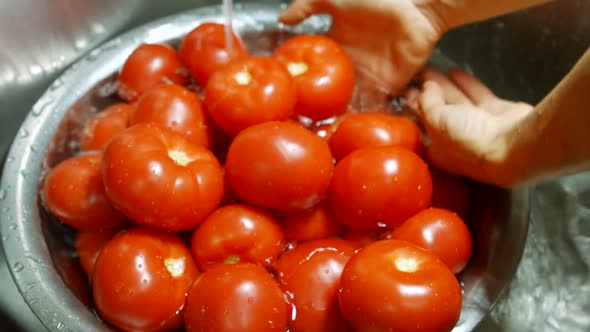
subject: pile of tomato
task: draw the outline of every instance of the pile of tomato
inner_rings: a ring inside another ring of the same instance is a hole
[[[40,196],[47,210],[61,222],[77,230],[76,249],[91,286],[96,312],[105,323],[126,331],[278,331],[449,331],[458,323],[463,293],[456,276],[463,269],[471,256],[471,238],[464,220],[468,209],[469,187],[462,180],[434,170],[424,161],[425,149],[419,127],[411,120],[376,109],[360,113],[349,105],[356,85],[353,64],[341,46],[323,35],[301,35],[290,38],[267,56],[252,56],[236,34],[227,46],[222,25],[205,22],[185,36],[178,50],[163,44],[143,44],[131,53],[118,75],[119,102],[99,112],[86,123],[79,137],[79,153],[54,166],[44,179]]]

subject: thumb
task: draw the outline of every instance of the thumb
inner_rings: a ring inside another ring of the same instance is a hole
[[[299,23],[312,15],[316,14],[325,13],[322,9],[322,3],[325,1],[319,0],[295,0],[290,4],[288,8],[279,15],[279,19],[282,23],[290,25],[298,24]]]
[[[422,121],[427,127],[431,127],[437,131],[443,129],[440,127],[445,126],[447,114],[446,114],[444,97],[442,88],[439,84],[433,81],[428,81],[423,84],[423,91],[418,100],[419,108],[419,113]]]

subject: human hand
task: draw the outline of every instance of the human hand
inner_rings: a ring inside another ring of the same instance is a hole
[[[313,14],[331,14],[333,22],[328,35],[340,43],[346,49],[363,80],[366,80],[388,93],[395,93],[400,91],[426,62],[433,48],[445,30],[435,11],[431,8],[430,1],[418,0],[368,0],[364,1],[344,0],[295,0],[279,17],[284,24],[296,24]]]
[[[417,77],[419,81],[424,82],[422,91],[418,98],[419,114],[431,141],[428,151],[427,158],[437,167],[454,174],[462,175],[481,182],[507,187],[515,185],[520,175],[518,169],[527,153],[519,148],[517,138],[521,135],[522,127],[527,117],[533,110],[533,106],[525,103],[508,101],[499,98],[478,80],[464,71],[458,70],[451,72],[448,78],[435,69],[427,69]]]

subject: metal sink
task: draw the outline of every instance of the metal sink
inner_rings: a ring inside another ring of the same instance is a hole
[[[203,5],[215,4],[219,1],[170,0],[165,2],[152,0],[103,1],[34,0],[11,1],[0,0],[0,40],[3,46],[0,55],[0,155],[4,155],[21,122],[36,100],[57,76],[75,60],[103,41],[129,28],[162,16]],[[588,273],[590,261],[590,175],[582,174],[538,186],[533,196],[532,222],[523,259],[510,289],[481,327],[482,331],[590,331],[590,288]],[[582,0],[563,0],[542,7],[462,28],[448,34],[439,45],[444,54],[471,71],[502,97],[534,103],[540,100],[561,78],[590,44],[590,22],[586,18],[590,3]],[[42,331],[44,327],[31,312],[14,284],[0,252],[0,308],[26,331]]]

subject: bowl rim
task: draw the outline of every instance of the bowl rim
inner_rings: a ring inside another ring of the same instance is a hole
[[[132,29],[111,39],[89,52],[73,64],[51,84],[34,105],[21,125],[11,145],[3,166],[0,188],[0,232],[2,236],[2,243],[10,273],[26,303],[49,331],[109,331],[90,310],[79,310],[85,307],[67,286],[53,265],[43,262],[53,262],[43,234],[37,196],[42,175],[45,152],[67,111],[98,82],[117,72],[131,52],[142,43],[159,42],[175,39],[187,33],[202,22],[221,22],[222,10],[221,4],[199,8],[164,17]],[[238,3],[234,5],[233,21],[234,29],[239,32],[245,25],[259,24],[252,18],[263,13],[268,16],[264,23],[277,25],[276,17],[285,4]],[[530,221],[530,205],[531,193],[526,189],[519,189],[518,195],[526,195],[527,220],[517,259],[512,272],[513,277],[522,256]],[[306,26],[316,27],[316,32],[327,27],[328,19],[318,16],[305,21]],[[510,283],[506,283],[493,304],[468,328],[472,328],[483,319],[505,293]],[[271,14],[275,19],[269,20]],[[290,30],[298,32],[296,28]]]

